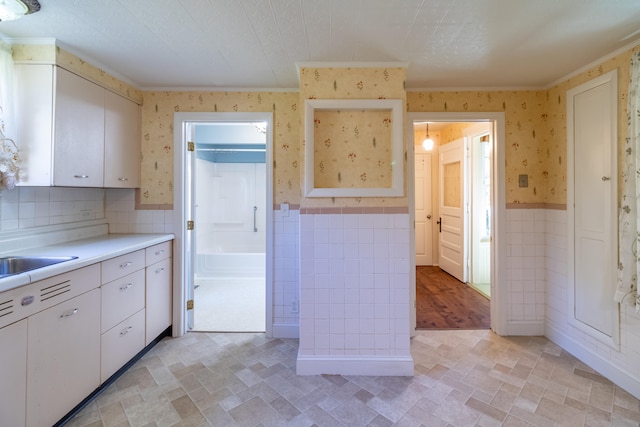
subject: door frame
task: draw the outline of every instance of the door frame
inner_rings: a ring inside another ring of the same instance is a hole
[[[189,251],[185,244],[188,232],[186,226],[188,219],[185,204],[188,200],[188,194],[187,181],[184,176],[189,158],[187,151],[187,127],[188,123],[207,122],[267,122],[266,145],[266,250],[265,254],[266,264],[265,276],[266,308],[265,330],[267,338],[272,336],[273,314],[273,113],[267,112],[226,112],[222,113],[206,112],[176,112],[174,116],[174,228],[175,232],[173,265],[174,273],[174,281],[173,294],[173,324],[172,333],[174,337],[181,336],[187,332],[187,312],[186,308],[189,292],[188,286],[190,278],[188,276]]]
[[[407,182],[410,225],[415,222],[415,194],[414,135],[413,126],[414,122],[436,121],[459,122],[487,122],[491,124],[491,130],[494,136],[492,143],[492,153],[493,169],[491,178],[492,194],[492,238],[491,269],[492,287],[490,303],[491,328],[497,335],[507,335],[508,289],[506,285],[506,216],[505,153],[505,112],[408,112],[405,132],[407,143]],[[416,289],[415,230],[410,231],[410,293],[413,306],[410,313],[411,327],[410,331],[411,336],[415,336],[416,320]]]

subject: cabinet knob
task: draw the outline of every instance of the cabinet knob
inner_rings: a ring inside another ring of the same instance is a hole
[[[124,182],[122,181],[128,181],[128,178],[123,177],[119,177],[121,178],[118,178],[118,181]]]
[[[74,178],[85,179],[90,177],[87,175],[74,175]]]

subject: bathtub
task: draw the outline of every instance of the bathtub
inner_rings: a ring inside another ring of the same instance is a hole
[[[264,253],[224,253],[214,253],[198,254],[196,258],[196,277],[200,278],[215,277],[231,277],[238,278],[242,277],[259,278],[265,276],[266,260]]]

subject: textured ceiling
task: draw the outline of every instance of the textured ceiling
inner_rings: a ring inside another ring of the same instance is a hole
[[[408,62],[407,88],[542,87],[640,38],[640,0],[148,0],[41,0],[41,11],[16,21],[0,22],[0,37],[6,39],[55,38],[58,45],[141,88],[298,88],[296,62]]]

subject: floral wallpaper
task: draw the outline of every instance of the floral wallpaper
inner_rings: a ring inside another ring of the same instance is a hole
[[[613,57],[606,61],[574,76],[550,88],[546,94],[547,103],[545,113],[542,118],[547,128],[547,143],[543,157],[546,167],[548,186],[546,196],[547,203],[566,203],[566,177],[567,169],[564,159],[567,149],[566,110],[566,91],[612,70],[617,68],[618,92],[618,124],[617,128],[618,142],[618,171],[620,175],[624,169],[624,144],[627,133],[627,100],[630,77],[630,63],[632,56],[632,49]],[[622,192],[620,184],[618,195],[619,200]]]
[[[368,188],[391,187],[390,152],[385,151],[391,147],[385,140],[390,140],[390,123],[389,114],[368,111],[364,114],[351,113],[353,124],[343,120],[336,121],[338,112],[318,115],[316,110],[314,169],[314,180],[317,188],[318,180],[326,187],[346,187],[355,186]],[[315,68],[304,68],[300,68],[300,104],[304,105],[305,99],[400,99],[405,100],[406,93],[404,89],[406,71],[403,67],[377,68],[339,67]],[[367,197],[355,198],[302,198],[301,203],[305,207],[406,207],[408,203],[407,197],[391,197],[387,198]],[[303,150],[300,150],[300,163],[304,164]],[[403,165],[406,179],[406,161]],[[299,178],[303,182],[304,170]],[[301,140],[304,133],[301,128]]]
[[[274,203],[284,203],[299,204],[301,191],[300,170],[300,117],[298,111],[298,93],[291,92],[145,92],[142,110],[142,171],[141,204],[173,204],[173,137],[174,112],[273,112],[274,132],[273,136],[274,152]]]
[[[540,119],[546,98],[544,91],[439,91],[435,92],[407,92],[407,112],[505,112],[506,128],[506,203],[543,203],[546,185],[542,160],[545,144],[545,131]],[[441,144],[457,139],[462,135],[462,126],[442,130],[440,137]],[[529,174],[529,188],[518,187],[518,174]]]
[[[137,102],[142,102],[142,173],[141,204],[170,205],[173,201],[173,113],[177,111],[274,111],[274,203],[303,204],[310,207],[339,206],[407,206],[406,198],[302,199],[303,163],[303,130],[300,125],[304,99],[367,99],[392,98],[405,100],[408,112],[489,112],[504,111],[506,119],[506,200],[508,204],[544,203],[561,206],[566,204],[566,91],[612,69],[618,69],[619,110],[618,137],[620,171],[622,167],[624,139],[626,135],[626,101],[629,79],[629,66],[632,50],[628,50],[547,89],[513,91],[432,91],[404,92],[405,68],[300,68],[300,92],[143,92],[111,76],[105,72],[53,45],[13,45],[12,49],[15,62],[47,61],[61,65]],[[363,158],[346,144],[333,157],[347,159],[346,164]],[[442,144],[454,138],[459,129],[445,129],[434,138]],[[529,188],[518,187],[518,174],[529,174]],[[379,159],[369,158],[366,163],[374,170]],[[357,157],[348,157],[352,151]]]
[[[348,110],[342,111],[316,110],[314,114],[314,163],[314,183],[316,188],[388,188],[392,187],[391,170],[391,111],[376,111]]]

